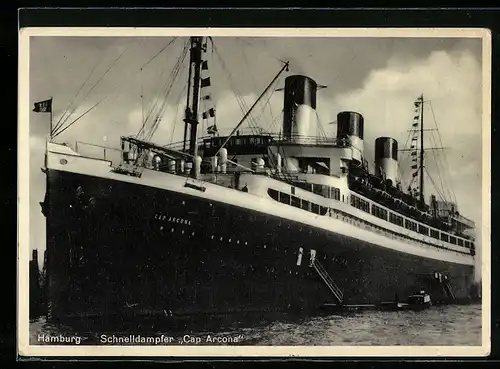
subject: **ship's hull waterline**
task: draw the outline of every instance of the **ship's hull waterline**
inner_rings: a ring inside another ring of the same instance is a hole
[[[325,304],[338,304],[337,300],[314,268],[310,266],[310,251],[315,250],[315,259],[321,263],[334,282],[343,291],[344,305],[373,304],[401,299],[421,290],[428,292],[434,301],[447,299],[450,295],[434,276],[437,271],[448,277],[456,300],[467,299],[474,272],[473,266],[437,260],[394,250],[286,218],[185,193],[131,182],[54,169],[47,169],[47,196],[44,204],[47,223],[48,276],[50,316],[54,319],[91,316],[189,316],[204,314],[247,313],[251,312],[272,313],[286,312],[312,314]]]

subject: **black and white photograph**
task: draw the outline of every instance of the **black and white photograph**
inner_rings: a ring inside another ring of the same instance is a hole
[[[484,29],[411,29],[79,28],[28,28],[20,30],[19,87],[18,329],[20,354],[35,356],[367,356],[486,356],[490,349],[490,109],[491,39]]]

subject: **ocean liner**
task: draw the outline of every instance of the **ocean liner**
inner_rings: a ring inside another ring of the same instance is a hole
[[[316,124],[316,91],[323,87],[307,76],[300,74],[287,75],[283,88],[276,88],[277,82],[290,69],[287,61],[262,94],[228,135],[220,136],[214,123],[206,137],[199,134],[200,119],[215,117],[214,108],[200,113],[200,102],[210,81],[205,55],[213,40],[206,37],[189,37],[182,55],[189,60],[187,94],[184,118],[184,141],[167,145],[153,143],[146,135],[121,136],[120,163],[83,154],[77,148],[57,141],[54,133],[47,143],[45,159],[46,193],[41,208],[46,218],[47,278],[49,315],[53,319],[77,317],[132,316],[184,316],[256,312],[313,314],[324,306],[366,305],[398,300],[424,290],[435,302],[452,303],[468,299],[474,276],[475,243],[473,233],[474,223],[459,213],[457,204],[424,196],[424,97],[414,100],[415,118],[411,125],[411,145],[408,149],[412,164],[414,185],[403,189],[399,178],[398,142],[390,137],[375,138],[375,168],[371,172],[364,154],[364,117],[358,112],[342,111],[337,114],[337,137],[310,137],[311,126]],[[271,90],[284,93],[282,129],[276,134],[257,129],[247,132],[241,128],[263,96]]]

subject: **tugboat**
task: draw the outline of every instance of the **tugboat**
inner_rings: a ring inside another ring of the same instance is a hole
[[[408,306],[409,306],[411,310],[423,310],[428,308],[433,305],[429,294],[424,291],[420,291],[420,293],[415,294],[408,297]]]
[[[429,308],[432,304],[430,295],[423,290],[412,295],[408,297],[406,302],[401,302],[397,301],[391,302],[382,302],[380,305],[380,309],[386,311],[396,311],[407,310],[420,311]]]

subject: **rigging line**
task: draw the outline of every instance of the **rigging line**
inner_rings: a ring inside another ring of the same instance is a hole
[[[432,177],[429,173],[427,169],[427,168],[424,167],[425,172],[426,172],[428,177],[431,181],[431,182],[434,186],[438,194],[442,201],[446,202],[446,200],[442,193],[439,191]]]
[[[168,92],[165,97],[163,105],[156,117],[155,123],[147,134],[146,141],[150,141],[156,132],[163,118],[168,107],[167,99],[173,85],[181,69],[182,63],[180,63],[176,73],[173,79]],[[173,136],[173,132],[175,129],[175,120],[176,120],[180,103],[180,100],[185,91],[186,85],[185,85],[179,96],[176,103],[176,112],[174,118],[174,126],[172,132],[170,142]]]
[[[441,186],[439,189],[440,190],[444,192],[445,191],[445,187],[443,185],[437,158],[436,159],[436,154],[433,149],[432,151],[431,149],[434,160],[434,163],[436,167],[436,171],[439,182]],[[430,136],[430,142],[432,146],[436,146],[435,140],[433,136],[432,131]],[[429,164],[427,164],[427,167],[429,167]],[[426,162],[429,163],[429,161]]]
[[[175,36],[156,54],[152,57],[143,65],[142,65],[141,69],[143,69],[149,64],[165,50],[174,42],[175,42],[178,37],[176,36]]]
[[[158,106],[158,104],[163,104],[160,102],[165,100],[168,95],[170,86],[172,86],[175,78],[176,72],[182,62],[187,54],[187,47],[188,43],[186,42],[185,46],[181,54],[173,67],[168,79],[165,84],[165,85],[160,93],[160,96],[155,98],[154,102],[146,117],[145,122],[146,122],[136,135],[137,139],[142,133],[144,138],[151,131],[151,127],[148,131],[148,133],[145,133],[146,127],[149,122],[151,117],[152,117],[153,113]]]
[[[275,92],[275,90],[273,90],[269,95],[269,96],[264,104],[264,105],[261,109],[257,118],[259,120],[260,120],[265,111],[265,110],[268,105],[270,106],[269,102],[274,94]]]
[[[109,94],[105,95],[102,99],[95,104],[89,109],[77,118],[71,123],[61,130],[57,131],[59,132],[54,132],[54,136],[52,137],[55,137],[60,134],[67,129],[77,121],[85,115],[103,102],[116,92],[122,85],[128,81],[129,80],[127,80],[122,83],[116,86],[114,90]],[[124,53],[128,48],[127,46],[127,48],[121,55],[125,54]]]
[[[92,91],[102,80],[108,73],[116,64],[130,47],[130,45],[128,45],[125,49],[114,61],[106,70],[103,75],[99,78],[85,95],[80,103],[82,103],[89,95]],[[74,112],[76,110],[76,106],[62,123],[61,126],[65,123]]]
[[[402,177],[406,174],[405,171],[406,165],[408,160],[412,158],[411,152],[408,151],[408,143],[414,134],[413,130],[410,130],[408,133],[406,142],[405,143],[403,147],[404,152],[407,152],[407,154],[405,154],[403,159],[401,161],[400,165],[400,169],[401,177]]]
[[[453,195],[453,199],[456,203],[456,196],[452,185],[451,184],[451,174],[449,169],[450,167],[447,160],[447,157],[444,153],[443,155],[446,168],[446,174],[449,175],[450,183],[450,188],[451,192]],[[429,99],[429,107],[430,107],[434,122],[436,126],[439,140],[439,144],[440,144],[442,148],[443,146],[439,129],[437,121],[435,117],[434,110],[432,104],[432,103]]]
[[[99,101],[86,111],[83,113],[71,123],[61,130],[59,132],[55,133],[53,137],[55,137],[61,134],[62,133],[74,124],[84,116],[92,110],[109,97],[109,95],[106,95],[104,98]]]
[[[236,38],[241,42],[242,46],[241,49],[244,61],[249,72],[252,70],[248,61],[248,57],[245,49],[244,42],[241,38]],[[249,73],[251,77],[254,90],[257,90],[257,86],[253,73]],[[271,120],[274,120],[272,109],[270,105],[268,105],[271,118]],[[261,114],[260,114],[261,116],[264,112],[265,107],[264,107]],[[275,92],[274,90],[273,93]],[[260,115],[259,118],[260,120]]]
[[[174,122],[173,127],[171,131],[171,135],[170,138],[169,143],[172,143],[174,135],[176,125],[175,122],[176,122],[180,104],[180,102],[185,93],[187,87],[185,84],[184,87],[179,95],[176,106],[176,112],[174,118]]]
[[[443,164],[444,160],[440,161],[436,159],[436,166],[440,172],[441,170],[443,174],[440,178],[442,181],[443,190],[447,192],[448,200],[452,202],[456,202],[456,198],[451,184],[451,176],[449,177],[447,176],[448,172],[446,169],[445,165]],[[443,154],[439,153],[440,157],[445,154]],[[437,138],[433,139],[437,142]]]
[[[237,94],[239,94],[238,98],[240,99],[240,109],[242,110],[243,114],[248,110],[248,106],[246,104],[245,100],[242,95],[241,97],[241,93],[236,87]],[[252,115],[249,121],[250,130],[254,129],[258,132],[258,121],[257,123],[258,118],[256,118]],[[255,91],[257,88],[257,86],[253,77],[253,75],[251,75]],[[248,69],[250,69],[250,67],[245,57],[246,56],[244,56]],[[253,123],[254,127],[251,126]],[[228,74],[230,74],[229,71]]]
[[[233,129],[229,136],[226,139],[217,151],[216,156],[224,146],[225,146],[232,136],[234,134],[247,118],[250,114],[254,108],[261,99],[269,90],[275,83],[278,79],[281,74],[288,68],[290,62],[286,62],[282,67],[279,72],[267,86],[244,116],[243,116],[238,124]]]
[[[258,50],[256,51],[262,54],[265,54],[272,59],[274,59],[279,62],[281,63],[285,62],[281,59],[280,59],[267,50],[265,49],[270,47],[267,44],[267,40],[261,39],[262,42],[264,42],[264,44],[262,48],[257,48],[257,46],[253,44],[249,41],[245,40],[240,37],[237,37],[241,42],[246,43],[251,47]]]
[[[237,101],[244,115],[248,110],[248,108],[237,87],[233,82],[233,78],[231,74],[226,66],[224,61],[221,56],[214,42],[213,45],[213,50],[215,54],[219,60],[224,71],[227,73],[228,77],[231,87],[235,93]],[[257,124],[256,123],[252,114],[248,115],[249,121],[249,126],[251,122],[255,124]],[[252,129],[254,127],[250,127],[252,131]]]
[[[320,133],[325,140],[328,139],[326,132],[323,127],[322,120],[317,111],[315,111],[315,114],[317,118],[317,128],[319,128]]]
[[[168,105],[168,101],[167,100],[169,95],[177,77],[178,76],[182,66],[182,62],[180,62],[177,67],[172,81],[169,87],[162,104],[160,109],[156,115],[153,125],[147,135],[147,139],[146,140],[150,141],[152,137],[156,131]]]
[[[146,125],[154,110],[158,105],[159,100],[157,96],[162,94],[162,89],[160,85],[154,95],[156,97],[152,101],[145,119],[143,119],[143,123],[141,129],[136,133],[136,138],[139,138],[140,134],[144,132]],[[155,58],[159,55],[178,38],[174,37],[169,43],[154,56],[147,61],[141,68],[142,69],[147,65]],[[182,49],[181,55],[186,52],[187,52],[186,48],[189,42],[189,38],[184,44],[183,51]],[[165,69],[163,67],[159,79],[161,81],[165,73]],[[169,79],[165,84],[167,87]],[[169,77],[172,78],[172,71]]]
[[[164,103],[165,99],[168,95],[170,90],[173,85],[181,67],[184,61],[188,51],[188,43],[186,42],[183,50],[176,62],[169,76],[169,78],[165,84],[162,91],[160,93],[160,98],[157,98],[155,104],[149,113],[150,117],[153,113],[159,102]]]
[[[105,58],[101,58],[94,66],[89,74],[83,83],[80,87],[75,96],[66,107],[63,113],[60,118],[59,118],[52,131],[54,132],[60,128],[60,125],[59,125],[71,106],[72,106],[79,95],[93,74],[98,65],[101,64],[104,59]]]
[[[400,164],[400,174],[402,178],[405,174],[405,165],[406,165],[409,158],[411,158],[411,153],[404,155],[404,157]],[[407,139],[405,145],[403,146],[403,150],[406,150],[408,149],[408,140],[409,142],[411,135],[412,137],[411,132],[410,132],[407,137]],[[405,152],[407,151],[403,151]]]
[[[177,61],[163,87],[160,84],[154,95],[155,97],[151,102],[145,121],[147,122],[153,113],[158,104],[160,100],[159,96],[161,97],[165,92],[167,88],[169,82],[173,75],[174,68],[177,63]],[[184,44],[183,49],[179,57],[181,58],[184,53],[187,53],[187,49],[189,41],[188,39]],[[166,71],[163,67],[159,80],[161,81]],[[136,137],[139,137],[140,133],[146,128],[144,127],[138,132]]]
[[[168,97],[170,94],[172,90],[174,84],[177,78],[183,69],[184,65],[183,63],[185,54],[178,64],[174,75],[170,85],[167,91],[166,92],[160,111],[157,113],[155,123],[156,121],[156,126],[155,124],[154,129],[150,134],[149,140],[156,131],[163,117],[168,106]]]
[[[284,113],[284,109],[282,109],[279,115],[273,120],[271,125],[270,127],[270,131],[271,133],[273,129],[276,124],[281,117],[282,119],[282,117]]]
[[[443,184],[443,180],[440,171],[440,167],[439,162],[436,156],[438,155],[433,151],[435,150],[431,150],[433,154],[436,167],[436,169],[439,181],[441,185],[441,191],[447,195],[450,199],[451,201],[452,197],[447,188],[448,187]],[[430,140],[432,145],[437,147],[436,139],[435,139],[433,134],[431,131]],[[448,192],[447,194],[445,193]]]
[[[143,88],[142,77],[141,80],[141,107],[142,123],[140,131],[141,129],[142,131],[146,123],[146,120],[144,114],[144,101]],[[141,75],[142,73],[142,67],[141,69]]]

